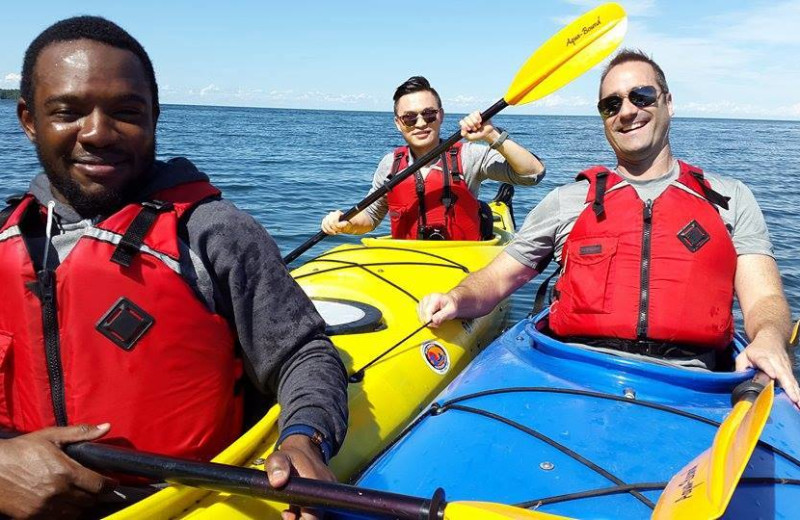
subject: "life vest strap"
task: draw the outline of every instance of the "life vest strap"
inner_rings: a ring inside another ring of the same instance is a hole
[[[153,201],[146,201],[141,203],[141,208],[128,227],[119,243],[112,254],[111,261],[123,266],[124,267],[130,267],[134,257],[138,252],[143,244],[144,238],[161,212],[167,211],[173,209],[173,203],[155,200]]]
[[[16,208],[23,199],[25,194],[19,194],[9,197],[6,201],[7,207],[0,211],[0,229],[2,229],[7,221],[10,217]]]
[[[728,201],[730,200],[730,197],[724,196],[712,189],[705,181],[703,173],[691,169],[690,173],[698,182],[703,192],[704,197],[713,204],[724,209],[729,209]]]
[[[608,177],[608,171],[603,171],[597,174],[595,188],[595,195],[592,207],[593,211],[598,219],[604,215],[604,199],[607,187]]]

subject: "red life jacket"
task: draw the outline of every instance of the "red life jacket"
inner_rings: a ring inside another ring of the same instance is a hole
[[[180,185],[156,194],[153,202],[129,204],[85,233],[59,266],[48,275],[36,273],[22,234],[30,222],[39,225],[41,209],[32,196],[27,194],[0,229],[0,340],[0,425],[27,432],[55,425],[111,422],[111,432],[99,442],[122,444],[141,450],[208,461],[241,434],[243,401],[234,388],[242,373],[241,361],[234,353],[234,335],[227,320],[209,310],[179,273],[178,224],[182,214],[203,200],[220,192],[204,180]]]
[[[481,240],[480,202],[470,191],[462,175],[461,149],[462,143],[458,142],[439,161],[441,169],[433,168],[424,179],[419,171],[400,182],[387,195],[387,199],[391,221],[392,237],[399,239],[418,239],[435,238],[451,240]],[[409,166],[409,146],[403,146],[396,149],[390,177]]]
[[[737,255],[729,233],[715,205],[727,208],[727,199],[712,190],[699,168],[680,162],[679,186],[672,184],[654,201],[643,202],[633,187],[627,184],[618,186],[623,178],[601,166],[579,173],[577,180],[587,179],[590,185],[586,201],[588,205],[579,216],[565,243],[562,262],[563,273],[555,288],[556,300],[551,306],[550,327],[559,336],[588,336],[671,342],[721,350],[731,342],[733,331],[732,302]]]

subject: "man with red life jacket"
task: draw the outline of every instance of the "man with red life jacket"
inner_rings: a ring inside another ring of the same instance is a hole
[[[23,66],[18,114],[23,130],[36,147],[44,172],[33,179],[30,189],[0,213],[0,426],[29,433],[0,442],[0,517],[74,517],[115,486],[112,480],[78,465],[58,449],[66,443],[96,439],[145,451],[208,461],[242,433],[246,398],[281,403],[279,450],[265,462],[272,485],[283,486],[291,472],[332,481],[327,461],[344,439],[347,421],[346,374],[338,355],[324,333],[324,323],[307,297],[290,277],[270,236],[254,219],[221,198],[219,190],[185,158],[155,161],[155,129],[159,113],[158,92],[152,65],[142,46],[118,25],[98,17],[78,17],[60,21],[42,32],[27,49]]]
[[[388,212],[390,216],[392,237],[402,239],[482,240],[491,232],[491,221],[481,229],[481,212],[478,194],[482,180],[490,179],[513,184],[536,185],[545,174],[545,168],[538,158],[508,137],[508,133],[481,120],[480,112],[474,112],[460,121],[462,135],[467,141],[455,145],[436,160],[402,181],[386,195],[348,221],[340,221],[342,211],[333,211],[322,220],[321,229],[330,236],[341,233],[364,234],[378,226]],[[394,95],[395,124],[407,144],[384,156],[375,171],[371,193],[381,188],[389,178],[440,144],[440,129],[444,116],[440,97],[424,77],[414,76],[398,87]],[[477,141],[485,141],[489,146],[478,145]]]
[[[473,274],[447,294],[429,294],[419,304],[420,319],[435,326],[450,318],[481,316],[536,275],[555,257],[562,271],[550,310],[549,326],[553,333],[566,341],[660,359],[659,362],[714,368],[716,353],[730,345],[733,331],[732,296],[738,297],[750,343],[734,362],[737,371],[755,366],[779,381],[792,401],[800,404],[800,393],[787,349],[790,327],[790,315],[764,218],[750,190],[740,181],[711,174],[673,157],[669,142],[669,126],[673,112],[672,97],[661,68],[643,52],[623,50],[611,61],[601,76],[599,108],[607,138],[619,161],[614,171],[598,166],[582,172],[575,183],[554,189],[529,214],[515,241],[486,268]]]

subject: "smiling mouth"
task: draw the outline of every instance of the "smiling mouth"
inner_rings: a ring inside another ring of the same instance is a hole
[[[628,126],[620,128],[619,132],[624,134],[627,133],[632,132],[641,128],[645,126],[648,122],[646,121],[640,121]]]

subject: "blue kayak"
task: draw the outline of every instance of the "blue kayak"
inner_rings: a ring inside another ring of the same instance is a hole
[[[691,460],[711,446],[719,424],[731,410],[730,395],[735,386],[755,375],[751,372],[703,372],[614,355],[559,342],[536,329],[546,323],[546,312],[518,323],[486,348],[411,426],[361,474],[356,485],[415,496],[431,496],[438,487],[445,489],[447,501],[476,500],[520,505],[543,512],[577,518],[648,519],[666,483]],[[771,416],[723,518],[757,519],[800,518],[800,414],[781,390],[777,391]],[[742,350],[745,339],[737,335],[733,355]]]

